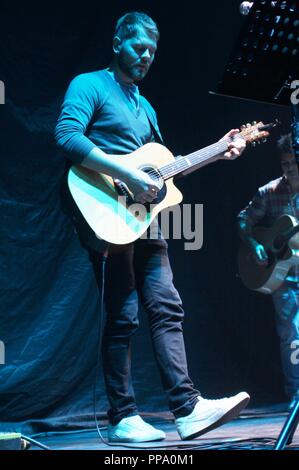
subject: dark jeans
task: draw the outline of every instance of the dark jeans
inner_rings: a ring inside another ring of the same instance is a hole
[[[182,327],[184,313],[179,295],[173,284],[173,278],[167,252],[167,244],[164,239],[152,240],[139,239],[133,244],[127,245],[122,252],[109,255],[106,264],[105,289],[105,303],[107,316],[103,340],[103,360],[104,372],[107,394],[111,408],[108,413],[111,424],[115,424],[128,415],[133,415],[138,413],[132,386],[130,350],[131,337],[138,328],[138,297],[148,316],[154,353],[161,377],[163,386],[169,401],[169,407],[176,417],[184,416],[191,413],[200,394],[194,387],[188,375],[184,341]],[[97,278],[100,283],[99,268],[101,255],[95,251],[89,250]]]

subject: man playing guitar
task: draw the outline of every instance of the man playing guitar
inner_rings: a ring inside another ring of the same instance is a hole
[[[260,266],[265,267],[270,263],[269,257],[264,245],[254,238],[253,229],[258,223],[268,227],[275,223],[281,216],[286,214],[299,220],[299,174],[298,167],[293,150],[291,134],[287,134],[278,141],[278,145],[283,176],[261,187],[246,208],[241,211],[238,216],[238,226],[240,237],[250,250],[256,261]],[[294,357],[294,347],[299,345],[299,265],[292,266],[279,288],[273,292],[273,298],[276,314],[276,323],[278,334],[280,338],[280,345],[282,364],[285,380],[285,390],[290,402],[290,409],[294,405],[299,393],[299,363]],[[246,271],[246,264],[242,267]]]
[[[131,370],[131,338],[138,326],[138,299],[142,302],[143,308],[148,315],[154,351],[164,388],[181,438],[188,439],[196,437],[234,418],[248,402],[249,396],[244,391],[232,397],[216,400],[208,400],[201,397],[188,375],[182,327],[184,312],[179,295],[173,284],[172,273],[168,258],[166,242],[161,235],[158,239],[138,239],[119,252],[108,256],[106,272],[105,300],[107,315],[103,341],[103,357],[105,384],[110,405],[109,415],[108,438],[110,442],[139,442],[165,439],[165,433],[143,421],[138,412],[132,385]],[[56,129],[56,142],[73,163],[106,175],[125,183],[138,203],[150,203],[156,198],[159,188],[149,175],[138,169],[132,169],[121,156],[133,152],[148,143],[162,141],[155,112],[147,100],[140,95],[137,85],[146,75],[155,57],[159,35],[156,23],[145,14],[133,12],[125,15],[118,20],[113,39],[113,61],[108,69],[82,74],[74,78],[67,91]],[[92,260],[98,279],[101,265],[101,243],[87,226],[81,234]],[[229,159],[239,156],[246,146],[243,139],[230,142],[222,157]],[[239,132],[237,128],[226,135],[232,137]]]

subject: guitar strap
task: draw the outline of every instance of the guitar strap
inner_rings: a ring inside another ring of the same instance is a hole
[[[157,124],[153,110],[151,106],[150,107],[148,103],[141,95],[140,97],[140,103],[142,106],[145,112],[147,117],[150,124],[151,129],[153,133],[155,141],[160,144],[165,145],[159,129]]]
[[[140,97],[140,101],[149,121],[151,129],[153,133],[155,140],[155,142],[165,145],[156,121],[154,113],[152,107],[149,106],[147,101],[141,96]],[[175,179],[181,178],[184,174],[176,175]],[[178,155],[178,156],[174,158],[178,158],[182,155]]]

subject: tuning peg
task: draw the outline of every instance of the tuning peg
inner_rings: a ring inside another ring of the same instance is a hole
[[[247,129],[249,127],[251,127],[251,125],[252,124],[248,123],[246,125]]]
[[[256,141],[254,141],[251,143],[254,148],[256,145]]]
[[[257,121],[253,121],[252,124],[254,127],[257,123]]]
[[[244,130],[246,127],[247,126],[243,125],[241,126],[241,130]]]
[[[262,143],[265,143],[269,140],[267,138],[263,138],[262,141]]]

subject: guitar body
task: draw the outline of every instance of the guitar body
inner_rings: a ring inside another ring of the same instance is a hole
[[[177,204],[182,201],[182,194],[175,186],[172,178],[165,181],[159,177],[158,168],[175,161],[173,154],[163,145],[156,143],[149,143],[130,154],[121,156],[110,156],[125,162],[128,168],[143,170],[151,174],[158,183],[160,190],[155,200],[147,206],[135,202],[127,187],[119,181],[119,185],[109,176],[93,171],[81,166],[72,166],[68,175],[68,185],[73,198],[86,221],[95,233],[97,237],[114,244],[121,245],[133,242],[144,234],[153,220],[163,209]]]
[[[251,289],[267,294],[271,294],[278,289],[283,283],[287,275],[290,268],[299,263],[299,232],[295,233],[288,241],[282,244],[278,243],[280,237],[284,234],[298,226],[298,221],[295,217],[287,215],[282,215],[270,228],[256,227],[253,231],[253,237],[264,246],[269,256],[269,262],[267,266],[258,265],[249,247],[243,243],[240,248],[238,256],[238,267],[240,276],[245,286]]]

